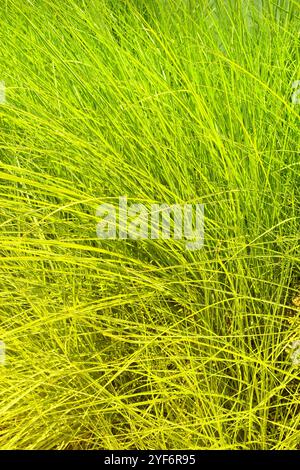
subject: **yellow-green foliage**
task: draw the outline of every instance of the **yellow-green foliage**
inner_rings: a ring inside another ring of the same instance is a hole
[[[299,449],[299,368],[290,361],[288,346],[300,338],[299,308],[292,302],[299,291],[299,154],[300,106],[292,102],[292,83],[300,78],[299,36],[300,10],[298,1],[194,0],[2,0],[0,6],[0,80],[6,83],[6,102],[0,105],[0,340],[6,344],[6,364],[0,364],[0,449]],[[136,203],[205,203],[205,247],[198,251],[186,251],[182,240],[99,240],[96,235],[96,209],[99,204],[114,201],[124,195]]]

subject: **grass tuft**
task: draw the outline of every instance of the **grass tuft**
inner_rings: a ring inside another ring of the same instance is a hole
[[[5,364],[0,364],[0,449],[300,449],[299,367],[291,362],[289,347],[300,339],[299,305],[292,301],[300,294],[299,217],[300,202],[299,159],[300,105],[292,104],[293,83],[300,78],[299,35],[299,1],[195,0],[92,0],[9,0],[0,4],[0,36],[1,44],[0,81],[5,82],[6,101],[0,105],[0,340],[5,343]],[[186,251],[182,240],[99,240],[96,235],[96,208],[100,203],[116,201],[125,194],[133,202],[166,204],[205,203],[205,247],[198,251]]]

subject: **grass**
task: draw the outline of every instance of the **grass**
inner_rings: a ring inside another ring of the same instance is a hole
[[[299,307],[292,302],[300,292],[299,219],[300,198],[299,163],[300,106],[292,103],[292,83],[300,78],[299,31],[300,10],[298,1],[196,0],[5,0],[0,5],[0,79],[6,83],[6,104],[0,105],[0,252],[0,338],[6,346],[6,363],[0,366],[0,449],[300,449],[299,367],[292,364],[287,349],[292,342],[300,339]],[[184,240],[99,240],[96,235],[96,208],[100,203],[116,201],[125,194],[131,202],[176,204],[205,203],[205,247],[197,251],[185,251]]]

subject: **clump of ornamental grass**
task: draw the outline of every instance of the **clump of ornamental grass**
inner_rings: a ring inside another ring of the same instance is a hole
[[[299,293],[299,157],[300,107],[291,101],[293,83],[300,78],[299,35],[299,6],[296,1],[262,2],[241,1],[109,0],[50,0],[16,0],[0,4],[1,40],[0,80],[5,82],[5,103],[0,104],[0,254],[0,339],[5,345],[5,358],[0,365],[0,449],[299,449],[299,370],[286,353],[287,346],[300,338],[299,310],[291,301]],[[183,239],[101,240],[96,236],[96,208],[103,203],[114,203],[121,195],[141,204],[205,204],[205,242],[202,250],[186,250]]]

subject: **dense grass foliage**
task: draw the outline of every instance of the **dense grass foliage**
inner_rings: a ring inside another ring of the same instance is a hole
[[[300,443],[299,369],[290,359],[288,346],[300,338],[299,308],[294,300],[299,291],[299,219],[300,199],[299,162],[300,106],[292,103],[292,83],[300,77],[299,30],[300,6],[297,0],[89,0],[2,0],[0,8],[0,79],[6,82],[6,104],[0,105],[0,253],[0,339],[6,344],[6,362],[0,366],[0,449],[297,449]],[[103,202],[115,202],[125,194],[132,203],[205,203],[205,247],[198,251],[186,251],[184,240],[99,240],[96,235],[96,207]]]

